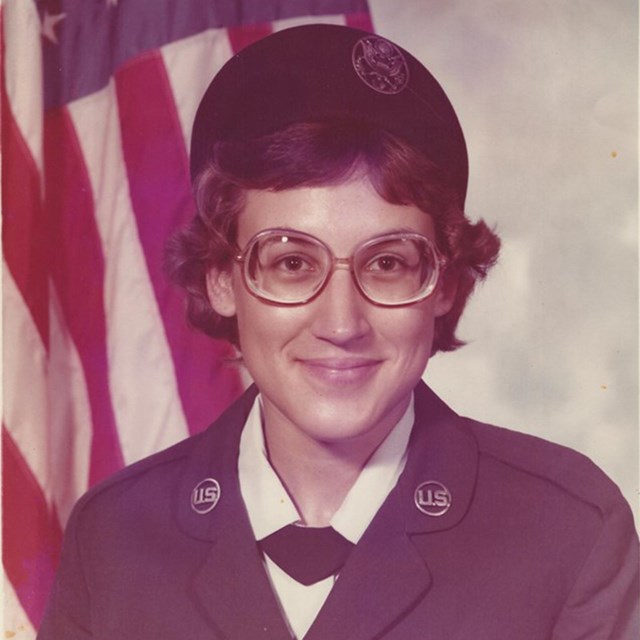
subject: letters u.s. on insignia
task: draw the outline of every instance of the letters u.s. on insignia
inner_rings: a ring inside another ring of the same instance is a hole
[[[450,491],[441,483],[437,481],[427,481],[420,484],[416,489],[414,495],[415,506],[423,513],[429,516],[442,516],[448,511],[452,503],[452,497]]]
[[[191,494],[191,507],[198,514],[203,515],[211,511],[217,504],[220,498],[221,489],[218,481],[212,478],[206,478],[197,484],[194,488]]]

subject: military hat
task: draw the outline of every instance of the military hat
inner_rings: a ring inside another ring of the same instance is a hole
[[[385,129],[411,145],[440,167],[448,181],[464,203],[468,177],[468,159],[463,133],[454,110],[444,91],[428,70],[414,57],[399,46],[380,36],[344,26],[317,24],[290,28],[277,32],[250,45],[231,58],[216,75],[204,94],[195,118],[191,142],[191,174],[193,180],[206,164],[216,142],[251,138],[274,132],[294,123],[339,120],[360,120]]]

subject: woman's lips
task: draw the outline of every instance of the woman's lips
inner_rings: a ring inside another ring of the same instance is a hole
[[[331,385],[343,385],[356,384],[364,382],[374,375],[382,361],[377,359],[357,357],[358,358],[322,358],[300,359],[299,361],[303,366],[314,378]]]

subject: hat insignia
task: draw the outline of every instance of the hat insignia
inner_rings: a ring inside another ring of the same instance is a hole
[[[407,86],[409,79],[409,70],[404,55],[394,44],[382,38],[375,36],[367,36],[359,40],[355,45],[352,51],[352,62],[355,70],[361,80],[372,89],[380,93],[391,95],[399,93]]]

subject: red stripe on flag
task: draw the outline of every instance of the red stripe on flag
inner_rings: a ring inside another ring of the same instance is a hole
[[[4,156],[2,165],[2,217],[4,255],[9,269],[33,318],[43,344],[48,345],[47,245],[46,238],[46,229],[41,199],[40,174],[29,149],[23,138],[11,111],[2,76],[2,141]]]
[[[55,515],[49,508],[41,488],[25,462],[9,433],[3,425],[2,434],[2,454],[3,564],[23,608],[33,625],[37,628],[42,618],[58,562],[62,535],[61,528]]]
[[[45,171],[45,203],[50,222],[51,264],[52,274],[60,299],[66,322],[82,363],[91,407],[93,436],[91,450],[89,483],[93,484],[121,467],[123,462],[109,390],[106,324],[104,302],[104,282],[105,268],[101,245],[95,219],[91,187],[73,125],[65,108],[46,113],[44,133]]]
[[[271,23],[262,23],[264,24],[245,25],[226,28],[233,53],[237,53],[247,46],[271,34],[273,30]]]
[[[191,432],[199,431],[216,418],[241,391],[239,375],[222,362],[231,355],[231,349],[224,343],[213,340],[190,329],[186,324],[182,296],[167,280],[162,267],[165,242],[172,232],[191,218],[194,210],[191,194],[186,149],[173,97],[162,58],[156,53],[141,58],[116,73],[116,85],[122,134],[122,143],[132,203],[149,274],[163,321],[175,368],[178,387],[187,423]]]
[[[374,28],[370,13],[355,13],[353,14],[347,14],[345,17],[345,22],[347,26],[357,29],[370,32],[374,32]]]

